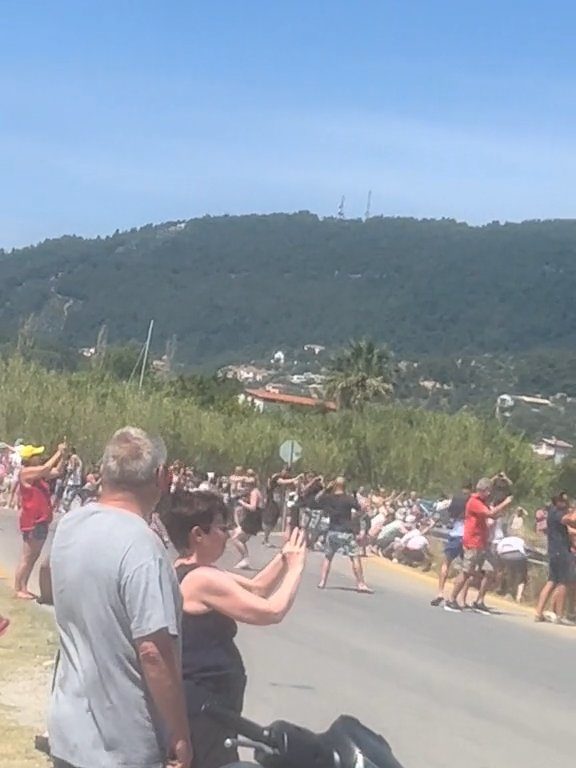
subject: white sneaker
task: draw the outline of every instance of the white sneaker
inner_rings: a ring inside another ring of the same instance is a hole
[[[235,565],[235,568],[245,570],[250,570],[251,567],[249,562],[248,559],[243,559]]]

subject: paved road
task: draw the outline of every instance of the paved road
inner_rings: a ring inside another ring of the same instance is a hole
[[[323,593],[314,588],[321,558],[315,555],[310,558],[301,592],[291,615],[277,628],[241,628],[240,642],[249,674],[246,714],[264,722],[281,716],[322,730],[341,712],[353,714],[386,736],[407,768],[512,768],[573,768],[573,713],[576,709],[576,676],[574,672],[576,630],[533,625],[525,613],[487,617],[474,614],[456,615],[429,607],[431,585],[396,567],[368,566],[370,580],[378,593],[365,597],[351,591],[346,561],[337,562],[330,587]],[[0,513],[0,564],[12,568],[19,541],[11,514]],[[268,553],[258,544],[253,548],[260,558]]]

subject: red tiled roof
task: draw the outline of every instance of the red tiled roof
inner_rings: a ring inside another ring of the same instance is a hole
[[[328,410],[336,411],[336,404],[331,401],[326,401],[311,397],[293,395],[281,393],[276,393],[263,389],[246,389],[245,392],[248,396],[265,401],[281,404],[294,405],[312,407],[322,407]]]

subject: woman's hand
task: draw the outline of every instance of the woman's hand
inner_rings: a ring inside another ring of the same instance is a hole
[[[306,530],[295,528],[292,532],[291,536],[282,549],[282,553],[288,569],[302,569],[304,565],[307,551],[306,544]]]

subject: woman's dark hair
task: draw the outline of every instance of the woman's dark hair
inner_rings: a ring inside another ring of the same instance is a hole
[[[201,528],[204,532],[208,533],[216,517],[220,515],[226,520],[228,515],[228,510],[221,496],[217,493],[210,491],[195,490],[190,492],[179,491],[170,496],[170,499],[161,513],[161,518],[170,539],[175,548],[180,551],[187,548],[190,531],[195,527]]]

